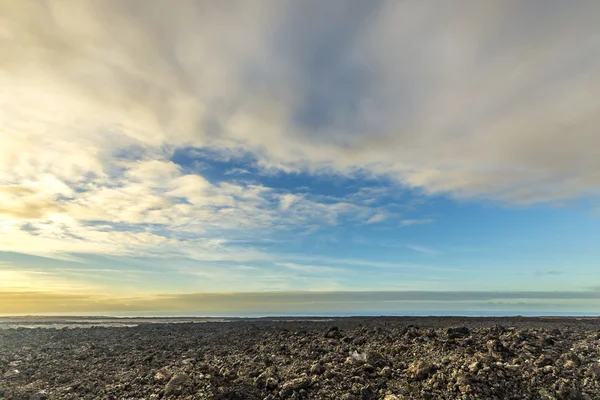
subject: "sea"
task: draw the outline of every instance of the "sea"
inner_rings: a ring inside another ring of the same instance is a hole
[[[299,321],[330,322],[336,318],[351,317],[485,317],[544,317],[599,318],[600,314],[572,312],[502,312],[462,311],[451,311],[436,312],[428,311],[419,311],[396,313],[343,313],[291,314],[282,315],[274,314],[252,314],[211,316],[191,314],[162,314],[150,313],[146,314],[98,315],[26,315],[20,316],[8,315],[0,316],[0,329],[31,328],[42,328],[65,329],[109,327],[133,327],[143,324],[152,324],[211,323],[225,323],[235,321],[263,319],[282,321]]]

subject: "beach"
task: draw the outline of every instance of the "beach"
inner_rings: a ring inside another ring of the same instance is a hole
[[[6,329],[0,329],[0,398],[13,399],[344,399],[595,399],[600,398],[600,320],[593,318],[533,317],[469,318],[464,317],[351,317],[347,318],[291,318],[155,319],[67,318],[35,319],[3,320]]]

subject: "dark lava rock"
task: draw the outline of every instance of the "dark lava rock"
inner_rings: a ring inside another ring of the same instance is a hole
[[[342,335],[337,326],[333,326],[335,327],[331,327],[324,335],[325,338],[332,339],[337,339],[342,338],[343,335]]]
[[[494,357],[502,359],[510,354],[510,350],[505,346],[503,345],[501,341],[497,340],[491,340],[487,342],[487,348],[490,355]]]
[[[311,383],[310,379],[306,377],[301,377],[285,382],[282,386],[282,391],[284,395],[288,395],[292,393],[309,387]]]
[[[584,400],[584,398],[581,393],[580,394],[578,390],[571,387],[562,387],[558,390],[557,395],[557,399],[560,400]]]
[[[326,369],[323,365],[319,364],[314,364],[311,368],[310,372],[314,375],[321,375],[325,373]]]
[[[164,391],[165,396],[182,394],[186,392],[191,388],[192,384],[190,377],[184,373],[178,373],[173,376],[166,385]]]
[[[389,361],[380,353],[376,351],[368,351],[366,354],[366,362],[374,366],[374,367],[381,368],[385,366],[389,365]]]
[[[463,326],[461,327],[452,327],[447,329],[446,333],[447,337],[451,339],[462,338],[468,337],[470,335],[470,331],[468,327]]]
[[[279,381],[276,372],[272,368],[268,368],[268,369],[258,375],[255,380],[254,383],[255,386],[261,388],[265,388],[269,390],[275,389],[278,385]]]
[[[265,384],[266,389],[271,390],[273,390],[277,388],[278,386],[278,382],[275,378],[271,377],[268,377]]]
[[[222,400],[303,400],[317,399],[374,400],[443,400],[492,399],[591,400],[600,399],[600,351],[597,338],[600,320],[596,318],[394,318],[357,318],[335,318],[334,328],[327,328],[332,319],[266,319],[230,320],[226,323],[153,323],[130,327],[83,329],[3,329],[0,320],[0,399],[7,400],[49,399],[53,400],[138,399],[156,400],[193,399]]]

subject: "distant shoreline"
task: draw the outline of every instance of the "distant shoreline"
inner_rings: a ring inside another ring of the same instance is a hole
[[[586,324],[596,326],[600,325],[600,317],[587,315],[551,316],[459,316],[307,316],[274,316],[252,317],[184,317],[170,316],[138,317],[130,316],[124,317],[100,316],[20,316],[0,317],[0,329],[36,328],[55,329],[86,328],[118,328],[157,325],[168,325],[218,323],[247,324],[289,323],[293,322],[306,323],[339,323],[344,322],[353,323],[378,324],[385,323],[407,325],[412,324],[425,327],[450,326],[459,324],[474,327],[496,325],[525,327],[530,326],[545,326],[554,324],[567,325],[578,325]]]
[[[178,319],[205,320],[219,320],[224,319],[228,320],[267,319],[319,319],[342,318],[458,318],[571,318],[600,318],[600,313],[578,313],[574,312],[570,313],[540,313],[536,312],[524,313],[512,313],[508,312],[492,313],[470,313],[466,312],[446,313],[427,313],[415,312],[417,313],[395,314],[317,314],[313,315],[309,314],[283,314],[279,315],[275,314],[223,315],[215,315],[209,316],[182,314],[163,315],[157,314],[141,315],[72,315],[58,314],[4,315],[0,314],[0,321],[10,319],[26,320],[24,319],[39,320],[98,320],[107,319],[118,320],[137,319],[160,320]]]

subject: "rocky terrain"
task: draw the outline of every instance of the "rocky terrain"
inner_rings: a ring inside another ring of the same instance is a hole
[[[600,399],[600,320],[567,318],[392,318],[382,317],[315,320],[262,319],[180,324],[141,323],[136,326],[49,329],[40,327],[0,329],[0,398],[9,399],[384,399]]]

